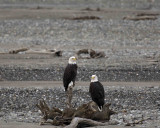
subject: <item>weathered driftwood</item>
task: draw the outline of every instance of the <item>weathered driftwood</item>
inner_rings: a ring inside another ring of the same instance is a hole
[[[141,16],[127,16],[122,19],[125,20],[132,20],[136,21],[141,20],[156,20],[158,18],[156,16],[148,15],[143,15]]]
[[[97,16],[78,16],[80,17],[67,18],[65,19],[74,20],[100,20],[101,18]]]
[[[141,12],[143,13],[139,13],[135,16],[156,16],[160,15],[160,13],[152,12]]]
[[[28,50],[28,48],[19,48],[21,49],[11,50],[10,49],[9,54],[16,54],[20,52],[23,52]]]
[[[52,50],[44,49],[36,50],[28,49],[30,50],[26,51],[26,53],[31,54],[55,54],[59,56],[63,55],[62,54],[62,51]]]
[[[108,121],[107,123],[104,123],[96,121],[89,119],[76,117],[74,118],[73,118],[70,124],[65,127],[66,128],[77,128],[79,125],[79,127],[92,126],[104,126],[108,125]]]
[[[101,11],[101,10],[98,6],[97,9],[92,9],[88,7],[84,9],[81,10],[84,11]]]
[[[105,104],[103,109],[102,112],[99,111],[97,106],[94,102],[90,102],[86,104],[83,104],[79,107],[77,109],[73,108],[66,108],[65,110],[61,111],[60,109],[53,107],[54,108],[49,108],[47,104],[46,104],[44,100],[40,100],[39,104],[37,104],[37,106],[40,110],[42,112],[43,116],[40,123],[41,125],[46,123],[50,123],[53,125],[59,126],[70,125],[65,127],[75,128],[79,125],[80,126],[89,126],[106,125],[106,123],[96,122],[98,121],[102,121],[106,122],[109,121],[111,115],[115,113],[115,112],[109,109],[109,106],[112,104]],[[54,120],[51,122],[47,122],[48,119]]]
[[[72,108],[73,107],[71,103],[72,99],[73,91],[72,93],[73,89],[72,87],[68,87],[68,89],[66,93],[67,93],[67,95],[68,101],[66,101],[67,107],[68,108]]]
[[[89,54],[90,56],[90,57],[86,59],[93,58],[100,58],[105,57],[105,53],[103,52],[99,52],[92,49],[82,49],[78,51],[77,54],[78,56],[82,58],[80,55],[83,54]]]
[[[49,108],[47,104],[46,104],[44,100],[40,100],[39,104],[36,105],[40,110],[41,111],[43,116],[40,123],[41,125],[45,123],[48,119],[52,119],[52,121],[55,117],[60,116],[62,115],[62,111],[59,109],[54,107],[51,109]]]
[[[21,48],[19,49],[11,50],[10,49],[9,54],[17,54],[21,52],[25,52],[25,54],[51,54],[57,56],[62,56],[62,51],[60,50],[52,50],[44,49],[36,50],[25,48]]]

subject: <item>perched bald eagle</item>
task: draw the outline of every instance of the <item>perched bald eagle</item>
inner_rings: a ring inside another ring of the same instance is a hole
[[[98,107],[99,111],[103,111],[102,110],[104,103],[105,94],[103,86],[98,80],[98,77],[96,75],[92,75],[91,79],[90,88],[89,86],[89,91],[91,95],[92,100],[98,105]]]
[[[76,58],[73,56],[69,58],[68,64],[65,69],[63,77],[63,83],[65,90],[66,92],[67,90],[69,85],[70,86],[74,86],[75,85],[75,81],[77,73],[77,69]]]

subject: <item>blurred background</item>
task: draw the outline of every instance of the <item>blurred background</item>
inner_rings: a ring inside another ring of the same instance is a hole
[[[78,59],[79,71],[78,73],[80,77],[76,78],[80,81],[89,81],[92,74],[96,72],[101,81],[159,81],[160,75],[159,66],[160,54],[160,4],[159,0],[77,0],[28,0],[0,0],[0,49],[0,78],[6,80],[53,80],[62,80],[63,71],[69,57],[75,55]],[[91,56],[91,51],[95,53]]]
[[[1,0],[0,3],[0,7],[3,8],[9,7],[10,8],[34,8],[38,7],[54,8],[84,8],[88,7],[93,8],[115,8],[132,9],[137,9],[154,10],[158,10],[160,6],[159,0],[113,0],[115,1],[109,0],[66,0],[68,1],[62,0]]]

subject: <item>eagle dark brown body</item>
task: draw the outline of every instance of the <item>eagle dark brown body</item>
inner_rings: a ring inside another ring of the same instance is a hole
[[[92,100],[98,105],[101,110],[103,108],[105,95],[104,89],[102,84],[98,81],[96,82],[91,82],[90,85],[89,91],[91,95]]]
[[[69,83],[72,81],[73,82],[73,86],[74,86],[77,73],[77,68],[78,68],[77,64],[68,64],[65,69],[63,77],[63,83],[65,90],[66,91],[67,91]]]

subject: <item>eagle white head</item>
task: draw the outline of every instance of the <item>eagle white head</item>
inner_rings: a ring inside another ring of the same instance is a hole
[[[92,75],[91,78],[91,82],[97,82],[98,81],[98,77],[96,75]]]
[[[76,57],[72,56],[71,58],[70,56],[68,63],[71,64],[76,64]]]

